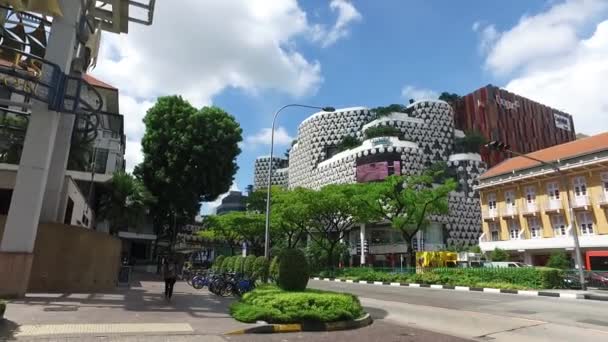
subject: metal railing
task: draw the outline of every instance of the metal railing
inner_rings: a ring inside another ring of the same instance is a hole
[[[518,214],[518,210],[516,206],[514,205],[506,205],[502,211],[501,209],[501,216],[517,216]]]
[[[489,209],[487,208],[482,211],[482,218],[485,219],[491,219],[498,218],[498,210],[497,208]]]
[[[533,215],[539,212],[541,210],[540,209],[539,205],[535,202],[533,203],[524,203],[524,204],[521,211],[523,215]]]
[[[545,211],[557,211],[562,209],[563,207],[561,199],[550,199],[545,202],[545,206],[544,207]]]
[[[571,201],[571,204],[572,208],[579,208],[586,207],[590,206],[590,199],[588,195],[583,195],[585,196],[574,196]]]
[[[598,205],[602,206],[608,206],[608,193],[604,192],[603,192],[597,197],[597,201]]]

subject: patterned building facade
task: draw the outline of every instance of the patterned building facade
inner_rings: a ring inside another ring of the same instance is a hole
[[[432,218],[433,226],[417,238],[417,250],[436,250],[451,246],[468,246],[476,244],[481,233],[481,215],[478,196],[473,189],[478,175],[485,171],[485,165],[478,153],[453,153],[455,139],[464,137],[464,132],[454,129],[454,115],[451,106],[442,101],[419,101],[409,105],[403,113],[394,113],[380,117],[365,107],[356,107],[340,109],[333,112],[320,112],[312,115],[299,125],[297,141],[290,150],[287,171],[277,170],[278,175],[273,175],[273,184],[279,184],[279,180],[286,179],[288,188],[303,187],[318,189],[329,184],[362,182],[378,180],[392,174],[412,175],[437,162],[445,162],[451,174],[456,177],[461,186],[449,196],[450,214]],[[370,247],[367,262],[379,265],[392,265],[407,248],[398,234],[389,227],[378,225],[369,225],[352,229],[348,238],[352,256],[360,252],[356,245],[366,244]],[[267,156],[256,159],[254,174],[256,188],[265,186],[270,160]],[[385,136],[366,138],[365,130],[378,126],[389,126],[398,129],[398,136]],[[348,136],[358,139],[360,146],[339,151],[339,143]],[[287,176],[281,179],[279,174]]]
[[[461,98],[455,105],[455,127],[465,132],[474,131],[479,131],[489,140],[499,140],[510,144],[513,150],[522,153],[528,153],[552,146],[575,140],[576,136],[572,116],[569,114],[547,106],[491,85],[487,85]],[[506,158],[504,153],[485,151],[481,152],[483,160],[491,167],[496,165]]]
[[[253,185],[255,190],[265,188],[268,180],[268,173],[270,169],[271,161],[270,156],[264,156],[256,158],[254,168],[254,183]],[[288,186],[288,170],[287,168],[288,160],[280,157],[272,157],[272,169],[271,184],[273,185]]]

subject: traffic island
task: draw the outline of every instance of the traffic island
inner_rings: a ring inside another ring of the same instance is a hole
[[[371,316],[364,312],[359,300],[356,296],[349,294],[308,289],[304,291],[290,292],[282,290],[275,286],[267,285],[256,289],[249,293],[245,294],[241,300],[232,304],[230,310],[232,317],[242,322],[248,323],[265,322],[264,324],[250,328],[228,332],[228,335],[259,333],[273,333],[311,331],[330,331],[354,329],[366,326],[372,323]]]

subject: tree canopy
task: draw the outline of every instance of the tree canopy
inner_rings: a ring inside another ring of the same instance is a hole
[[[181,223],[187,223],[198,213],[201,201],[211,201],[229,189],[237,170],[236,157],[240,152],[238,144],[242,139],[240,126],[233,117],[218,107],[205,107],[198,110],[180,96],[168,96],[159,98],[154,106],[149,109],[144,119],[146,130],[142,140],[143,162],[136,167],[135,172],[143,181],[152,194],[158,199],[153,211],[157,227],[164,226],[172,233],[171,243],[177,233],[176,228]]]
[[[104,219],[108,220],[110,227],[110,234],[116,235],[119,230],[131,227],[138,229],[145,223],[144,221],[148,206],[154,203],[154,199],[141,182],[130,174],[122,172],[116,172],[107,185],[101,188],[100,192],[98,210],[97,214],[99,219]]]
[[[430,225],[430,216],[434,214],[444,214],[448,212],[448,194],[456,188],[456,181],[450,178],[442,179],[442,171],[429,170],[419,175],[414,175],[406,177],[400,176],[390,176],[382,182],[365,183],[355,185],[356,189],[352,199],[358,213],[368,221],[383,220],[390,222],[392,227],[400,232],[408,246],[410,265],[414,265],[413,240],[418,231],[423,231]]]
[[[250,251],[256,255],[262,255],[264,247],[265,215],[251,212],[230,212],[222,215],[214,216],[209,217],[208,229],[200,232],[199,235],[205,238],[228,245],[232,250],[242,242],[246,242]]]

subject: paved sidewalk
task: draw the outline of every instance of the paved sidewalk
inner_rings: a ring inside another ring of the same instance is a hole
[[[205,290],[197,291],[181,281],[176,284],[174,296],[171,302],[166,302],[162,293],[165,285],[159,279],[147,277],[133,283],[133,287],[104,293],[86,294],[71,293],[59,294],[28,294],[25,298],[11,301],[7,309],[5,322],[0,322],[0,341],[8,340],[46,342],[155,342],[168,341],[187,342],[202,341],[206,342],[293,341],[369,342],[374,341],[433,341],[460,342],[465,340],[441,334],[398,325],[383,320],[384,314],[375,310],[369,310],[376,321],[371,326],[349,331],[227,336],[223,333],[251,326],[234,321],[228,314],[228,305],[235,299],[218,297]]]
[[[70,293],[58,294],[46,294],[42,293],[28,294],[26,298],[10,301],[5,314],[6,321],[0,327],[0,340],[10,338],[25,339],[46,336],[62,337],[98,335],[125,334],[140,335],[144,334],[161,335],[183,334],[208,335],[219,335],[229,331],[244,328],[250,325],[240,323],[229,317],[228,306],[235,299],[218,297],[205,290],[196,290],[181,281],[176,283],[173,297],[170,303],[163,298],[164,283],[157,279],[133,281],[131,288],[117,289],[111,292],[87,294]]]

